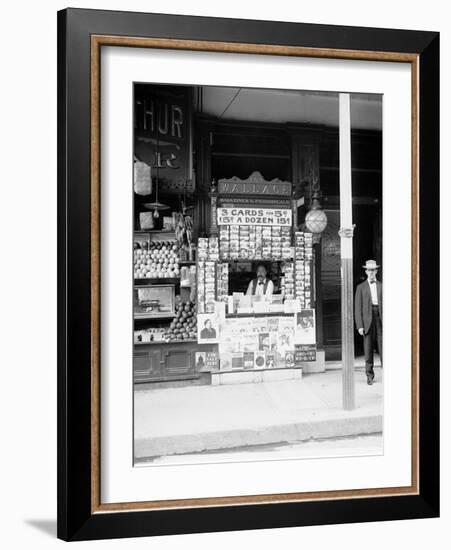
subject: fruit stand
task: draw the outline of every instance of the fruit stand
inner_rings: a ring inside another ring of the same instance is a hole
[[[193,297],[194,289],[191,262],[181,261],[180,245],[173,230],[136,230],[134,234],[134,378],[137,383],[195,379],[200,377],[195,368],[197,345],[197,307]]]

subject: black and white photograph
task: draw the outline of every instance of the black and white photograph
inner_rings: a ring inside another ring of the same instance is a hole
[[[314,310],[310,309],[310,310],[307,309],[296,313],[296,325],[295,334],[296,344],[316,344],[315,319]]]
[[[190,85],[154,84],[150,81],[134,84],[133,182],[129,186],[134,198],[134,294],[134,466],[140,466],[381,455],[384,451],[383,301],[383,98],[381,94]]]
[[[209,314],[198,314],[198,342],[203,344],[210,343],[217,343],[219,330],[216,321],[216,316]]]

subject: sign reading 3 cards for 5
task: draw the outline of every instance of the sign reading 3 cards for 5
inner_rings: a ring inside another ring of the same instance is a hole
[[[292,211],[288,209],[249,208],[229,207],[225,207],[217,209],[217,221],[218,225],[241,225],[276,226],[283,226],[290,227],[292,223]]]

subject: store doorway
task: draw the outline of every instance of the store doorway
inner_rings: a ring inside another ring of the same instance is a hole
[[[323,338],[326,361],[332,361],[341,360],[341,278],[340,239],[338,233],[340,222],[339,210],[326,210],[328,221],[327,227],[322,235],[321,244],[321,292],[323,303]],[[382,261],[381,230],[381,217],[380,206],[378,202],[368,201],[369,204],[355,204],[353,208],[353,219],[356,226],[353,242],[353,262],[354,292],[357,285],[364,280],[365,276],[362,266],[367,259],[375,259],[379,265]],[[363,341],[355,330],[354,340],[355,352],[356,357],[363,354]],[[382,272],[380,271],[377,278],[382,281]]]

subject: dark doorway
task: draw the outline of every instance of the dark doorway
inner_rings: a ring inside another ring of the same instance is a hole
[[[340,225],[339,210],[326,210],[328,225],[322,236],[321,243],[321,281],[323,305],[323,336],[326,360],[341,360],[341,280],[340,239],[338,232]],[[353,242],[354,275],[354,288],[366,278],[362,266],[367,259],[375,259],[379,265],[382,259],[381,236],[381,224],[380,203],[373,201],[359,201],[353,208],[353,220],[356,225]],[[363,340],[355,330],[355,355],[363,355]],[[379,280],[382,280],[380,271],[378,275]]]

